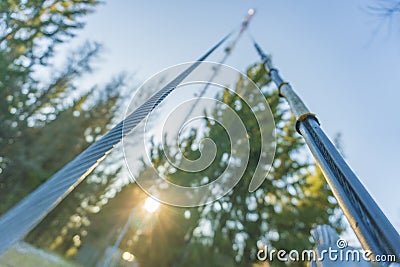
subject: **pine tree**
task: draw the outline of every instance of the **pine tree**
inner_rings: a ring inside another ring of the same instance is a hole
[[[0,3],[0,139],[0,214],[4,212],[51,176],[98,137],[106,132],[115,117],[116,106],[121,90],[124,85],[124,77],[118,77],[105,86],[94,86],[90,88],[81,88],[78,83],[80,78],[92,71],[92,62],[101,50],[101,46],[94,42],[88,42],[68,56],[61,69],[54,69],[55,48],[62,43],[67,43],[84,24],[84,19],[100,2],[96,0],[50,0],[20,1],[8,0]]]
[[[250,136],[251,154],[245,174],[233,190],[222,198],[208,205],[196,208],[180,208],[163,205],[155,215],[157,223],[145,232],[133,226],[119,247],[123,250],[132,251],[141,266],[205,266],[245,266],[251,266],[258,263],[256,255],[258,249],[265,245],[272,249],[300,250],[312,248],[310,229],[317,224],[330,224],[340,231],[342,226],[337,213],[338,207],[320,171],[304,156],[307,152],[304,142],[294,128],[295,120],[275,90],[270,87],[270,79],[262,65],[257,64],[248,68],[247,75],[262,89],[274,115],[277,132],[277,148],[273,165],[268,177],[254,193],[248,193],[248,186],[256,166],[259,153],[260,135],[255,117],[245,103],[237,104],[241,99],[227,90],[217,98],[233,108],[245,123]],[[220,125],[206,121],[206,130],[192,130],[188,138],[182,142],[182,153],[188,158],[196,159],[200,152],[192,146],[199,136],[211,138],[217,144],[218,152],[213,164],[205,170],[190,176],[190,185],[200,184],[203,177],[210,177],[210,181],[221,173],[228,164],[224,154],[230,151],[228,135]],[[184,172],[171,167],[165,159],[164,151],[170,151],[170,158],[176,151],[172,148],[164,150],[155,144],[152,155],[154,165],[165,169],[169,180],[181,185],[189,185]],[[246,90],[244,82],[239,79],[235,91]],[[215,117],[222,119],[223,110],[218,107],[213,111]],[[271,266],[286,265],[275,260]],[[297,262],[292,265],[304,266],[304,262]],[[146,176],[146,168],[141,174]]]

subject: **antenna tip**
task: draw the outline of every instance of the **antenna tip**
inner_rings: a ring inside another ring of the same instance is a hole
[[[248,10],[248,15],[249,15],[251,16],[255,14],[255,9],[252,8]]]

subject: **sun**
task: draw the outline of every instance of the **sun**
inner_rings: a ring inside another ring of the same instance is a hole
[[[122,256],[121,254],[122,259],[128,262],[132,262],[135,258],[133,254],[127,251],[123,252]]]
[[[150,197],[147,197],[146,201],[145,199],[144,208],[145,210],[150,213],[153,213],[159,209],[160,203],[156,200]]]

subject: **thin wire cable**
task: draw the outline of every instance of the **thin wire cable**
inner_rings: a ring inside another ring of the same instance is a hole
[[[121,140],[123,136],[127,134],[131,131],[166,97],[196,68],[211,54],[225,42],[233,33],[232,31],[222,39],[195,62],[164,87],[151,97],[143,104],[114,127],[98,141],[90,146],[66,165],[30,194],[3,215],[0,219],[0,256],[16,242],[21,239],[31,230],[56,206],[81,182],[87,177],[114,148]]]
[[[123,237],[124,237],[129,228],[130,224],[134,217],[135,209],[133,209],[125,224],[121,230],[109,253],[110,254],[106,255],[106,258],[102,266],[103,267],[107,267],[110,265],[111,261],[121,242]]]
[[[191,107],[189,111],[183,119],[183,123],[187,122],[200,100],[205,94],[207,90],[212,83],[212,82],[218,74],[222,66],[226,61],[232,53],[236,45],[245,31],[247,30],[251,20],[254,15],[255,11],[256,10],[250,9],[248,15],[245,19],[240,27],[240,29],[234,40],[232,40],[230,44],[225,48],[225,53],[221,60],[217,63],[219,63],[213,70],[213,72],[209,79],[207,84],[203,88],[197,97],[196,101]],[[187,231],[185,236],[189,235],[189,238],[185,242],[188,246],[186,249],[172,266],[175,267],[180,266],[189,254],[190,244],[193,237],[193,231],[195,226]],[[205,210],[202,209],[201,213]]]
[[[235,47],[237,43],[240,39],[243,34],[248,28],[248,26],[253,16],[255,11],[252,9],[250,9],[248,15],[243,22],[237,35],[233,41],[225,48],[225,53],[221,60],[217,63],[220,63],[213,69],[213,73],[209,79],[207,84],[205,85],[198,95],[196,100],[187,113],[183,120],[184,124],[189,118],[198,104],[200,100],[205,94],[212,82],[218,74],[220,70],[222,65],[224,64],[231,54]]]

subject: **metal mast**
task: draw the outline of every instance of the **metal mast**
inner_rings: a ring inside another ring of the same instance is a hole
[[[257,43],[253,40],[256,49],[266,70],[278,88],[280,96],[286,99],[292,111],[296,117],[296,130],[301,134],[314,157],[318,165],[321,169],[335,197],[362,245],[364,249],[371,252],[371,259],[378,255],[395,255],[396,262],[400,262],[400,236],[362,184],[356,175],[330,140],[321,128],[319,122],[314,113],[311,113],[300,97],[297,95],[288,82],[284,81],[279,74],[277,69],[273,67],[269,57],[263,51]]]

